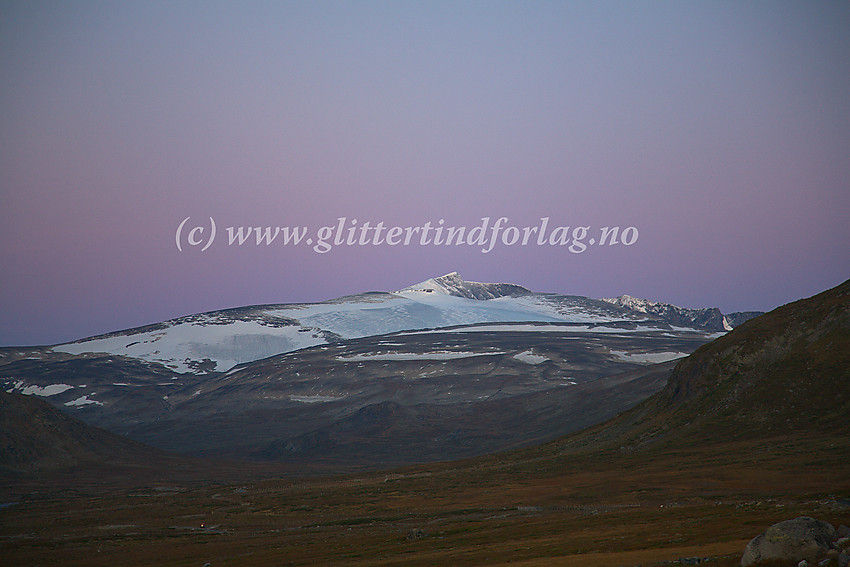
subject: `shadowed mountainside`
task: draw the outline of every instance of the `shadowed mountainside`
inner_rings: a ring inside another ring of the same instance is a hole
[[[100,464],[110,461],[128,461],[161,457],[165,454],[97,428],[89,426],[34,397],[8,393],[0,391],[0,470],[5,474],[21,474],[53,471],[88,463]]]
[[[136,486],[148,486],[164,483],[184,482],[188,483],[235,482],[247,478],[253,479],[292,474],[285,466],[265,466],[260,463],[237,463],[187,457],[156,449],[84,423],[36,397],[0,391],[0,500],[28,493],[61,493],[66,491],[99,492]]]
[[[594,446],[605,443],[634,449],[651,445],[671,445],[742,440],[789,434],[823,434],[831,436],[850,432],[850,285],[849,281],[813,297],[791,303],[744,323],[733,331],[701,347],[677,364],[663,390],[617,418],[567,439],[567,443]]]

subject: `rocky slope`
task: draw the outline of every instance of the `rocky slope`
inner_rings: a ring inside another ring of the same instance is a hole
[[[659,317],[670,324],[721,331],[729,331],[746,321],[763,313],[758,311],[736,312],[724,315],[718,308],[710,308],[692,309],[679,307],[668,303],[658,302],[633,297],[629,295],[622,295],[615,298],[603,298],[602,301],[642,314]]]
[[[677,364],[663,390],[615,420],[585,433],[584,441],[611,442],[631,450],[646,446],[756,438],[774,435],[838,434],[849,433],[850,384],[850,285],[849,281],[810,298],[797,301],[750,320],[731,332],[703,346]]]
[[[89,426],[35,397],[0,392],[0,470],[5,475],[17,475],[50,472],[87,464],[104,464],[110,462],[138,462],[162,460],[165,454],[100,429]]]
[[[420,283],[409,286],[399,291],[399,293],[413,291],[433,292],[471,299],[482,300],[495,299],[501,297],[513,297],[532,294],[527,288],[515,284],[499,283],[483,283],[463,280],[457,271],[438,277],[429,279]]]

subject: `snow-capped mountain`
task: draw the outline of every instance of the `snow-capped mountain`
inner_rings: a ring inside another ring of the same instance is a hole
[[[530,290],[519,285],[502,283],[483,283],[463,280],[457,272],[450,273],[436,278],[431,278],[420,283],[405,288],[397,293],[416,291],[434,292],[471,299],[482,300],[495,299],[501,297],[513,297],[531,294]]]
[[[281,304],[246,307],[187,316],[152,325],[84,339],[52,347],[53,352],[75,355],[86,353],[104,353],[129,357],[164,365],[179,372],[207,373],[227,371],[235,365],[312,346],[356,338],[404,331],[483,323],[516,322],[602,322],[614,320],[633,320],[645,318],[595,300],[572,296],[536,294],[513,284],[487,284],[463,281],[456,272],[393,293],[370,292],[312,304]]]
[[[51,347],[54,353],[73,355],[104,353],[159,364],[177,372],[201,374],[225,372],[237,365],[313,346],[396,332],[488,323],[601,323],[615,321],[652,321],[699,329],[725,330],[718,310],[685,310],[664,304],[651,304],[642,310],[637,303],[602,301],[579,296],[537,293],[515,284],[464,281],[456,271],[394,292],[369,292],[311,304],[280,304],[244,307],[182,317],[157,324],[84,339]],[[698,318],[690,312],[704,314]]]
[[[50,347],[0,348],[0,387],[6,391],[36,395],[94,425],[158,447],[185,453],[329,463],[394,464],[468,456],[550,437],[603,419],[658,391],[674,362],[722,333],[698,327],[696,318],[684,322],[676,309],[655,312],[579,296],[537,293],[518,285],[469,282],[453,272],[394,292],[368,292],[317,303],[258,305],[199,314]]]
[[[761,312],[736,312],[725,315],[717,308],[710,308],[692,309],[679,307],[671,304],[636,298],[626,294],[613,298],[602,298],[603,301],[643,314],[657,316],[673,324],[691,327],[708,329],[720,331],[728,331],[750,319],[763,313]]]
[[[392,465],[469,456],[555,436],[612,416],[660,389],[673,364],[712,338],[712,333],[647,321],[608,321],[576,323],[554,322],[490,323],[411,331],[341,340],[238,365],[224,373],[178,373],[136,358],[94,353],[74,355],[41,349],[0,349],[0,386],[4,391],[35,395],[93,425],[163,449],[194,455],[214,455],[233,459],[258,458],[334,467]],[[443,295],[446,300],[467,300]]]

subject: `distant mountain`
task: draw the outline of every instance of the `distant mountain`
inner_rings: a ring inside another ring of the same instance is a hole
[[[518,285],[467,282],[454,272],[393,293],[370,292],[319,303],[254,306],[195,315],[46,348],[0,348],[0,384],[5,391],[36,395],[96,426],[160,448],[185,454],[371,466],[465,457],[551,438],[605,419],[637,403],[664,385],[656,371],[642,373],[645,367],[683,357],[717,335],[703,329],[674,326],[662,319],[585,297],[534,293]],[[407,434],[370,435],[367,417],[386,414],[395,425],[386,430]]]
[[[651,365],[683,357],[712,338],[707,332],[675,330],[666,324],[630,321],[597,323],[508,323],[468,325],[359,338],[303,349],[236,366],[224,374],[174,373],[164,367],[121,356],[89,354],[75,356],[26,351],[13,352],[17,359],[0,366],[0,379],[5,389],[36,395],[90,423],[154,446],[179,453],[234,458],[270,458],[281,461],[322,462],[335,466],[375,466],[465,457],[552,438],[602,420],[637,403],[663,386],[667,371],[660,377]],[[357,415],[370,416],[378,407],[400,407],[392,416],[396,430],[411,434],[374,436],[365,444]]]
[[[159,448],[184,454],[233,458],[256,458],[333,467],[370,467],[466,457],[552,438],[603,420],[630,407],[663,387],[670,363],[718,336],[695,320],[683,321],[678,311],[648,313],[586,297],[536,293],[517,285],[468,282],[454,272],[392,293],[369,292],[318,303],[253,306],[200,314],[51,347],[0,349],[0,385],[5,391],[35,395],[91,424]],[[663,372],[651,365],[666,362]]]
[[[533,294],[521,287],[508,284],[482,284],[464,281],[455,273],[416,286],[393,293],[379,292],[364,293],[311,304],[276,304],[236,308],[187,316],[148,326],[92,337],[52,347],[51,352],[75,355],[98,353],[128,357],[159,364],[179,373],[205,374],[228,371],[236,365],[321,344],[331,344],[346,340],[395,332],[492,322],[597,322],[617,320],[637,320],[643,317],[598,301],[580,297]],[[490,300],[469,298],[475,296],[494,295]]]
[[[725,315],[717,308],[710,308],[692,309],[679,307],[668,303],[655,302],[626,295],[622,295],[615,298],[602,298],[603,301],[640,313],[659,317],[670,324],[723,331],[729,331],[746,321],[763,313],[758,311],[736,312]]]
[[[457,272],[452,272],[443,276],[432,278],[400,290],[398,293],[414,291],[432,292],[478,300],[487,300],[502,297],[514,297],[532,294],[530,290],[519,285],[503,283],[483,283],[463,280]]]
[[[791,303],[748,321],[731,332],[700,348],[677,364],[663,390],[614,420],[579,435],[582,443],[600,444],[609,442],[618,447],[636,449],[644,446],[699,443],[782,435],[850,435],[847,409],[850,405],[850,286],[849,281],[813,297]]]
[[[673,306],[660,310],[636,308],[634,303],[625,305],[578,296],[531,292],[522,286],[504,283],[483,283],[466,281],[455,272],[393,292],[368,292],[310,304],[275,304],[243,307],[186,316],[155,324],[83,339],[47,349],[42,355],[85,355],[97,353],[130,358],[160,365],[174,372],[202,375],[225,372],[237,365],[279,354],[323,344],[332,344],[351,339],[397,332],[484,323],[525,322],[570,323],[598,323],[614,321],[648,321],[704,330],[723,331],[722,316],[695,316]]]

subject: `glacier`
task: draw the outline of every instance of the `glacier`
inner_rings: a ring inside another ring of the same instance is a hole
[[[456,271],[394,292],[369,292],[316,303],[264,305],[218,311],[178,318],[159,324],[84,339],[51,347],[54,352],[73,355],[102,354],[128,357],[164,366],[178,373],[205,374],[211,372],[226,372],[241,364],[318,345],[371,336],[449,328],[450,333],[462,330],[473,332],[520,330],[514,324],[587,324],[586,330],[594,332],[630,332],[625,328],[600,326],[605,323],[646,321],[652,317],[640,311],[639,301],[624,305],[583,297],[532,292],[516,284],[490,284],[464,281]],[[652,323],[637,330],[662,330]]]

